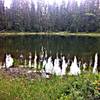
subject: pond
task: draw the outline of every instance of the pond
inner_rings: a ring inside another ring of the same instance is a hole
[[[23,53],[26,58],[28,57],[29,53],[29,52],[33,52],[32,53],[34,57],[35,50],[39,56],[41,49],[42,45],[44,49],[47,50],[49,56],[50,55],[54,56],[57,54],[55,53],[61,54],[61,53],[67,57],[68,58],[73,58],[74,54],[75,55],[77,56],[79,60],[83,60],[87,62],[89,62],[94,56],[97,51],[100,55],[100,37],[82,36],[77,36],[73,35],[67,36],[51,35],[12,35],[8,36],[0,36],[0,60],[2,60],[4,56],[5,52],[6,54],[7,52],[12,54],[14,58],[18,58],[21,53]]]

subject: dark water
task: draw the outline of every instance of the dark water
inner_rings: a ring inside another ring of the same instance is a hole
[[[27,57],[30,51],[34,55],[35,50],[38,54],[41,52],[41,48],[42,46],[47,50],[49,55],[54,55],[52,56],[56,55],[57,51],[60,55],[61,53],[67,57],[71,57],[70,58],[74,56],[74,55],[78,56],[78,59],[83,59],[87,61],[91,59],[93,56],[94,58],[94,56],[97,51],[100,55],[100,37],[96,37],[82,36],[66,36],[50,35],[26,35],[22,36],[16,35],[18,36],[0,36],[0,59],[3,59],[5,53],[7,53],[7,52],[12,54],[17,59],[21,52],[22,53]]]

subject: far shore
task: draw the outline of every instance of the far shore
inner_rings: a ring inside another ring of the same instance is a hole
[[[0,36],[4,35],[3,36],[17,35],[55,35],[68,36],[72,35],[75,36],[73,35],[78,36],[100,36],[100,32],[96,33],[87,33],[83,32],[75,33],[61,32],[36,32],[38,33],[34,32],[2,32],[1,31]]]

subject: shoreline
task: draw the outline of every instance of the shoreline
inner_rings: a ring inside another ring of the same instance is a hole
[[[93,36],[100,37],[100,33],[84,33],[86,32],[80,33],[74,33],[60,32],[52,32],[48,33],[44,32],[34,33],[36,32],[32,33],[34,32],[3,32],[5,33],[1,32],[0,35],[1,36],[8,36],[21,35],[19,36],[28,35],[52,35],[65,36],[88,36],[95,37]]]

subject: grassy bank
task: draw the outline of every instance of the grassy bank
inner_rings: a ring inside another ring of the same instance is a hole
[[[42,32],[37,33],[27,32],[3,32],[5,33],[0,33],[0,35],[6,35],[4,36],[9,35],[37,35],[35,34],[42,35],[59,35],[64,36],[71,35],[84,36],[100,36],[100,33],[84,33],[86,32],[80,33],[75,33],[61,32],[48,32],[50,33],[44,32],[46,33]]]
[[[100,96],[99,92],[95,89],[96,87],[96,81],[100,79],[100,75],[86,74],[78,76],[68,76],[62,77],[64,78],[54,76],[50,79],[42,79],[28,80],[25,78],[13,78],[1,72],[0,73],[0,100],[100,100]]]

